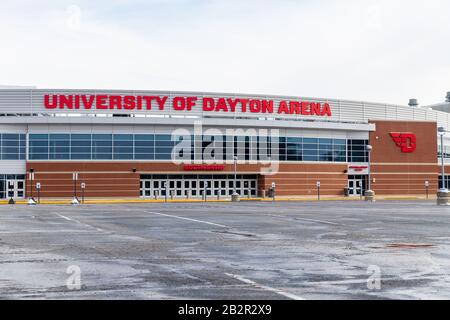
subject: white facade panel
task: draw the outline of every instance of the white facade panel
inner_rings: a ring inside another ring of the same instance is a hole
[[[0,174],[25,174],[26,172],[26,161],[22,160],[11,160],[13,161],[5,160],[1,160],[0,163]]]

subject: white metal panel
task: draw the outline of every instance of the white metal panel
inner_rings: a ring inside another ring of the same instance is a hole
[[[0,163],[0,174],[25,174],[26,172],[26,161],[24,160],[11,160],[13,161],[7,160],[1,160]]]
[[[357,101],[337,100],[306,97],[300,97],[222,93],[186,92],[156,91],[108,90],[70,90],[0,89],[0,123],[5,123],[10,118],[19,119],[12,116],[17,114],[26,115],[33,115],[42,122],[42,118],[52,120],[66,118],[70,115],[71,121],[77,122],[82,118],[88,118],[92,124],[110,122],[119,124],[125,121],[132,123],[140,119],[146,119],[150,116],[155,117],[159,116],[176,124],[176,117],[197,117],[204,120],[209,119],[233,119],[237,123],[244,121],[242,117],[264,123],[270,119],[283,119],[287,122],[308,122],[327,123],[331,122],[352,123],[365,123],[369,120],[421,120],[436,121],[450,129],[449,114],[434,110],[423,111],[423,109],[406,106],[389,105]],[[47,94],[80,95],[84,94],[88,95],[151,96],[168,97],[165,110],[159,110],[157,103],[153,101],[150,110],[143,109],[139,110],[86,110],[82,109],[76,110],[44,109],[44,96]],[[209,97],[217,101],[218,98],[274,100],[274,114],[249,113],[235,112],[204,112],[201,101],[205,97]],[[323,104],[329,102],[333,114],[332,117],[321,117],[302,115],[294,115],[278,114],[279,102],[283,100],[288,101],[292,100],[314,102]],[[199,97],[192,111],[173,111],[171,103],[176,96],[189,97]],[[131,118],[111,118],[111,114],[131,114]],[[7,117],[1,115],[11,115]]]

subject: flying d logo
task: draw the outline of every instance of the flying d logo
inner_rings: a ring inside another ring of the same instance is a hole
[[[391,136],[394,141],[398,147],[400,147],[402,152],[405,153],[413,153],[416,149],[416,144],[417,138],[416,140],[416,135],[412,133],[390,133]]]

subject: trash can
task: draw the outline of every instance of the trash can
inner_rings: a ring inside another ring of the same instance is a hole
[[[348,187],[344,188],[344,195],[345,197],[349,197],[350,195],[350,191]]]

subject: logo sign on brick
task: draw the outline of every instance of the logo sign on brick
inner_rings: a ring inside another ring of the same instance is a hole
[[[417,145],[416,147],[417,140],[416,135],[413,133],[406,133],[392,132],[390,134],[393,140],[399,148],[401,148],[402,153],[413,153],[416,149]]]

